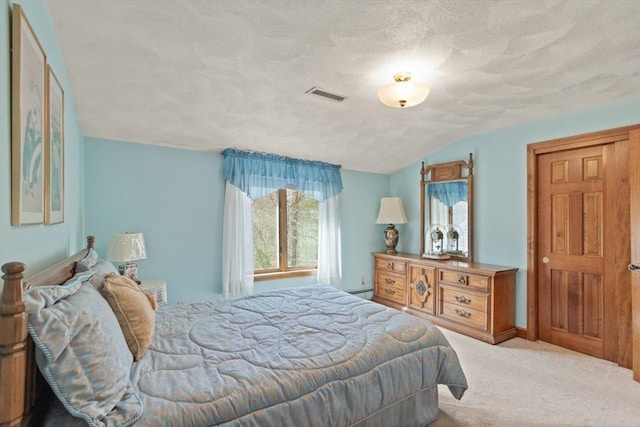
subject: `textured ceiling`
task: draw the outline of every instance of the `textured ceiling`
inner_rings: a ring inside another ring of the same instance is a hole
[[[59,39],[85,136],[217,152],[229,146],[340,164],[346,169],[386,173],[396,171],[447,144],[473,134],[640,96],[640,0],[525,0],[491,1],[429,0],[421,1],[359,0],[46,0]],[[377,100],[377,91],[399,71],[407,71],[432,89],[425,103],[408,109],[387,108]],[[348,97],[339,104],[304,94],[314,86]]]

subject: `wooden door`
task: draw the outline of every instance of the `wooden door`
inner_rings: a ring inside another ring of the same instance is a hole
[[[539,339],[548,342],[601,358],[615,360],[617,355],[616,316],[615,312],[614,247],[615,232],[614,223],[614,170],[608,163],[613,161],[614,149],[613,143],[548,153],[538,156],[537,206],[538,224],[538,317]]]

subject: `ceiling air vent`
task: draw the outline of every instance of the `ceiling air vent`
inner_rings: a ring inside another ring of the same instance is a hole
[[[329,100],[336,102],[342,102],[346,97],[332,93],[329,92],[318,87],[313,87],[304,93],[317,96]]]

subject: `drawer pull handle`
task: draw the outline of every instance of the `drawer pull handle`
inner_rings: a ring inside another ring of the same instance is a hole
[[[466,285],[466,278],[463,276],[461,274],[458,278],[458,284],[462,285]]]
[[[463,296],[455,296],[455,300],[460,303],[465,304],[469,304],[471,303],[471,299],[467,298]]]
[[[385,283],[391,285],[395,284],[395,280],[387,278],[385,279]]]
[[[385,293],[388,295],[394,295],[395,293],[395,291],[390,289],[385,289]]]
[[[471,317],[471,313],[461,309],[455,309],[456,314],[461,317],[466,318],[467,318]]]
[[[393,270],[393,262],[388,262],[386,268],[389,270]]]

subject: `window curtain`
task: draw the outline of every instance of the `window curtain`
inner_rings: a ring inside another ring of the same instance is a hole
[[[341,280],[341,237],[340,214],[340,194],[329,198],[325,201],[319,203],[319,227],[318,250],[318,261],[317,278],[319,283],[334,285],[340,284]]]
[[[467,200],[467,181],[451,181],[453,182],[429,183],[427,187],[427,196],[436,198],[446,206],[453,206],[459,202]]]
[[[278,155],[239,150],[230,148],[223,151],[224,161],[224,178],[247,194],[250,199],[255,200],[268,195],[274,191],[282,188],[294,186],[297,190],[312,193],[314,198],[320,202],[340,193],[343,189],[340,171],[340,166],[322,162],[297,159]]]
[[[340,205],[338,196],[343,188],[340,172],[340,166],[323,162],[297,159],[283,156],[228,148],[223,151],[224,163],[223,176],[227,183],[224,220],[225,240],[223,244],[223,293],[230,295],[239,295],[253,292],[253,223],[251,201],[266,196],[277,189],[294,187],[299,191],[310,192],[319,203],[319,233],[318,280],[322,283],[338,284],[341,279]],[[251,278],[250,286],[247,276],[250,272]],[[243,260],[232,260],[239,256]]]
[[[231,296],[253,294],[254,272],[253,220],[251,199],[237,187],[226,181],[225,202],[223,220],[223,230],[222,289],[224,297]]]
[[[432,225],[438,224],[444,227],[449,223],[448,214],[448,207],[438,199],[434,197],[435,198],[430,198],[431,202],[430,207],[430,220]],[[429,230],[426,230],[426,233],[429,233]],[[445,232],[444,228],[442,231]]]

